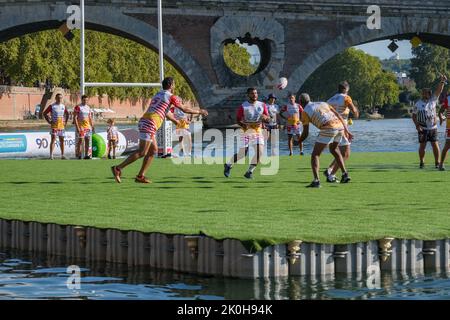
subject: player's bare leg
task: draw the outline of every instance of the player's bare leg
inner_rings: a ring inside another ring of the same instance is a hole
[[[450,148],[450,140],[448,139],[447,139],[441,154],[441,159],[439,167],[439,170],[444,171],[445,171],[444,163],[445,163],[447,156],[447,154]]]
[[[228,178],[230,174],[231,169],[233,164],[236,163],[247,155],[248,153],[249,148],[247,147],[242,147],[244,148],[240,148],[238,152],[232,157],[228,163],[224,164],[224,176]]]
[[[345,162],[338,146],[339,146],[339,142],[334,142],[330,144],[329,148],[330,152],[334,157],[342,173],[341,183],[346,183],[350,182],[351,178],[349,177],[345,166]]]
[[[139,149],[134,152],[127,157],[123,162],[116,166],[111,167],[111,169],[116,180],[119,184],[121,181],[121,173],[122,169],[139,159],[145,156],[147,153],[150,147],[151,141],[141,140],[139,142]]]
[[[53,157],[54,149],[56,141],[56,137],[55,135],[51,135],[50,148],[50,159],[53,160]]]
[[[431,142],[432,147],[435,160],[435,167],[438,168],[440,163],[440,150],[438,142],[437,141],[435,142]]]
[[[339,147],[341,153],[344,161],[344,163],[349,159],[351,152],[350,144],[346,146],[343,146]],[[335,175],[338,170],[339,170],[339,166],[335,159],[333,161],[328,169],[329,173],[329,175]]]
[[[290,150],[289,156],[292,156],[293,154],[293,135],[288,135],[288,142],[289,152]]]
[[[148,150],[143,160],[143,162],[140,170],[135,180],[136,182],[145,183],[151,183],[151,181],[145,177],[145,175],[152,162],[154,158],[154,156],[158,149],[156,138],[154,135],[152,138],[152,142],[148,149]]]
[[[61,159],[65,159],[64,160],[66,159],[64,155],[64,148],[65,150],[64,142],[64,138],[65,137],[61,136],[59,138],[60,145],[61,155]]]

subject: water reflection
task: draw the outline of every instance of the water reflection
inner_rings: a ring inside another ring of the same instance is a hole
[[[442,273],[412,274],[398,273],[382,273],[378,287],[368,289],[366,276],[361,274],[338,274],[334,276],[313,276],[270,279],[247,280],[200,276],[139,267],[130,268],[125,264],[104,263],[81,261],[59,257],[23,253],[15,250],[0,250],[0,299],[87,299],[91,300],[132,299],[209,299],[261,299],[265,300],[334,299],[450,299],[450,274]],[[69,274],[65,272],[68,265],[78,264],[81,268],[81,290],[69,290],[66,284]]]

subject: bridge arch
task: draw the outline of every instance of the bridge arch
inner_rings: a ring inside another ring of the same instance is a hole
[[[58,28],[68,16],[66,12],[67,6],[63,4],[50,5],[51,11],[48,4],[31,4],[27,4],[14,6],[6,6],[0,12],[0,42],[5,41],[29,33]],[[115,7],[99,6],[86,6],[86,28],[97,31],[118,35],[137,42],[153,50],[158,51],[158,32],[156,28],[139,20],[125,14]],[[164,54],[166,59],[171,62],[174,66],[187,80],[200,104],[207,104],[206,100],[210,95],[211,88],[210,81],[202,68],[191,55],[168,34],[164,34]]]
[[[290,75],[287,90],[294,92],[298,92],[311,74],[324,63],[336,55],[351,47],[362,44],[381,40],[392,39],[410,39],[417,35],[425,42],[444,46],[450,49],[450,20],[446,19],[422,19],[405,17],[401,19],[397,18],[384,18],[382,21],[382,29],[378,30],[369,30],[363,22],[359,26],[344,33],[313,51]]]

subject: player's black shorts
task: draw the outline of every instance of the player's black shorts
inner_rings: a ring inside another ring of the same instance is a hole
[[[418,132],[418,135],[419,143],[433,142],[437,142],[438,140],[438,131],[437,129],[433,129],[429,130],[424,129],[420,132]]]

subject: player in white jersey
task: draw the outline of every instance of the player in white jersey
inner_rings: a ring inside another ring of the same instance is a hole
[[[251,179],[254,171],[261,158],[265,139],[262,133],[262,122],[270,121],[266,105],[262,102],[258,101],[258,93],[256,88],[248,88],[247,91],[248,100],[243,103],[238,109],[237,114],[237,121],[241,128],[240,140],[239,143],[239,150],[224,166],[224,174],[228,179],[233,165],[235,163],[247,155],[249,150],[249,146],[255,146],[255,155],[252,160],[248,169],[244,176],[248,179]]]
[[[420,169],[424,168],[424,161],[426,145],[428,141],[432,146],[435,159],[435,168],[439,169],[440,157],[440,150],[438,141],[437,122],[437,112],[436,107],[440,96],[447,80],[446,76],[442,75],[441,80],[434,93],[433,93],[431,89],[422,89],[422,99],[416,102],[412,112],[412,119],[416,127],[418,133],[419,145],[419,151]]]
[[[187,114],[180,109],[175,107],[170,109],[178,123],[176,126],[175,133],[179,140],[181,147],[181,151],[183,152],[183,156],[191,156],[192,142],[190,128],[190,124],[192,117],[190,114]],[[186,140],[186,145],[185,143]]]
[[[269,116],[269,121],[266,123],[264,125],[266,136],[266,140],[268,141],[273,133],[278,132],[273,130],[279,130],[278,119],[278,118],[280,111],[280,106],[276,104],[277,97],[271,93],[268,97],[267,104],[267,108]],[[276,144],[279,143],[276,141],[272,141],[271,147],[272,151],[271,154],[274,155],[278,147]]]
[[[81,99],[81,104],[74,108],[74,122],[77,135],[79,139],[78,139],[76,147],[77,151],[76,153],[79,159],[81,159],[81,149],[84,140],[85,150],[85,155],[84,159],[91,159],[89,152],[90,141],[94,127],[93,122],[91,108],[87,105],[88,97],[84,94]]]
[[[338,93],[328,100],[327,103],[333,107],[341,116],[344,120],[347,126],[350,112],[354,115],[355,118],[359,118],[359,112],[358,108],[354,105],[352,99],[348,94],[350,87],[347,81],[341,82],[338,87]],[[339,168],[339,167],[335,159],[330,165],[324,172],[328,182],[338,182],[335,174]],[[350,156],[350,148],[351,142],[346,138],[348,137],[343,136],[339,145],[340,150],[343,157],[344,161],[348,160]]]
[[[50,149],[50,159],[53,160],[53,155],[54,147],[56,142],[56,138],[58,135],[61,152],[61,159],[66,159],[64,155],[64,145],[65,127],[67,123],[69,116],[67,109],[63,103],[62,105],[62,96],[59,92],[55,97],[55,102],[46,108],[43,114],[45,119],[51,126],[51,130],[50,132],[51,136]],[[51,118],[48,117],[50,113]]]

